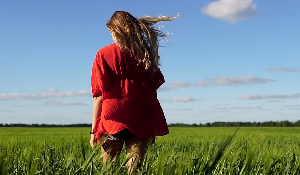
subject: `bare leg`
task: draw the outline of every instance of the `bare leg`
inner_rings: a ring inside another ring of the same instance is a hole
[[[125,140],[126,148],[126,155],[129,159],[126,165],[128,168],[128,174],[133,175],[136,169],[138,163],[140,163],[141,164],[147,151],[147,150],[150,140],[149,138],[144,139],[140,139],[135,137],[126,141]]]
[[[122,146],[123,148],[124,141],[114,140],[106,140],[102,147],[101,146],[101,150],[103,158],[103,163],[106,164],[109,159],[112,160],[113,160],[118,157],[121,151],[122,151]]]

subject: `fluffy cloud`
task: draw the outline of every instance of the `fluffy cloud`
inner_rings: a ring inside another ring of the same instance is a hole
[[[62,98],[63,97],[83,96],[88,96],[92,97],[92,95],[91,91],[68,91],[60,92],[59,90],[53,89],[44,90],[44,92],[42,93],[33,94],[19,93],[0,94],[0,101],[5,101],[24,100],[31,100],[44,99],[58,97]],[[166,92],[171,90],[175,88],[173,87],[163,86],[159,88],[158,91],[162,92]],[[20,107],[22,106],[17,106]]]
[[[190,111],[194,109],[192,108],[178,108],[174,109],[171,110],[175,111]]]
[[[198,86],[202,87],[206,87],[210,85],[219,86],[229,86],[246,85],[262,83],[275,82],[276,82],[275,80],[271,79],[260,78],[254,77],[220,77],[218,78],[208,78],[203,81],[198,82],[197,85]]]
[[[270,103],[282,103],[284,101],[280,100],[268,100],[265,102]]]
[[[0,115],[0,117],[4,120],[1,122],[6,123],[28,123],[26,124],[38,123],[43,124],[41,123],[56,124],[61,124],[70,123],[74,123],[74,116],[70,115],[58,114],[43,114],[37,115],[33,114],[29,115],[16,115],[12,114],[14,115]]]
[[[7,112],[13,112],[15,110],[5,109],[0,109],[0,113],[1,112],[9,113]]]
[[[0,94],[0,100],[4,101],[5,100],[26,100],[43,99],[57,97],[64,97],[81,96],[91,96],[91,92],[89,91],[79,91],[75,92],[71,91],[67,91],[61,92],[56,90],[56,91],[40,93],[41,94],[26,94],[16,93],[4,94]]]
[[[288,105],[284,106],[284,109],[287,110],[300,110],[300,105]]]
[[[48,89],[43,92],[59,92],[59,90],[53,89]]]
[[[21,105],[12,105],[12,107],[18,107],[16,108],[23,107],[29,107],[36,106],[36,104],[23,104]]]
[[[226,21],[230,23],[235,23],[241,20],[250,18],[251,17],[257,13],[256,3],[255,5],[252,0],[217,0],[219,1],[212,2],[208,4],[208,6],[202,8],[202,13],[209,16]]]
[[[264,95],[242,95],[236,98],[239,98],[237,99],[248,100],[253,100],[268,99],[288,99],[288,98],[292,99],[299,98],[300,96],[300,94],[292,94],[288,95],[278,94],[266,94]]]
[[[295,107],[300,108],[300,105],[285,105],[285,107],[289,107],[294,108]]]
[[[173,87],[161,86],[158,90],[158,92],[168,92],[172,90],[173,89],[175,89]]]
[[[159,99],[160,102],[194,102],[196,101],[203,100],[205,99],[201,99],[189,97],[173,97],[169,99]]]
[[[175,112],[184,111],[191,111],[195,109],[191,108],[174,108],[172,109],[165,109],[165,111],[177,111]]]
[[[169,100],[171,101],[178,102],[195,102],[196,101],[203,100],[203,99],[188,97],[173,97]]]
[[[182,82],[174,81],[172,82],[168,82],[169,85],[176,87],[186,87],[193,86],[193,84],[188,82]]]
[[[214,110],[242,110],[257,109],[263,109],[263,107],[261,106],[246,106],[232,107],[230,107],[216,106],[211,108]]]
[[[205,80],[197,82],[198,83],[180,82],[169,82],[170,85],[176,87],[185,87],[196,86],[200,87],[217,86],[229,86],[248,85],[262,83],[275,82],[277,82],[276,81],[272,79],[268,79],[255,77],[219,77],[215,78],[206,78]]]
[[[171,101],[180,102],[193,102],[201,100],[199,99],[198,99],[190,97],[174,97],[170,99]]]
[[[278,68],[265,68],[264,71],[277,72],[300,72],[300,69],[294,68],[280,67]]]
[[[66,101],[64,102],[47,102],[43,105],[50,106],[81,106],[86,104],[79,102],[72,102]]]

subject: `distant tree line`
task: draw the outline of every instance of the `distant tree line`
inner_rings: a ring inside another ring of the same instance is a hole
[[[297,122],[292,122],[285,120],[283,121],[274,121],[256,122],[217,122],[201,124],[202,123],[198,124],[194,123],[195,124],[188,124],[180,123],[170,124],[167,126],[172,127],[300,127],[300,120],[296,121]]]
[[[209,123],[201,124],[203,123],[198,124],[194,123],[195,124],[176,123],[167,125],[170,127],[300,127],[300,120],[296,121],[297,122],[292,122],[285,120],[283,121],[275,121],[255,122],[217,122]],[[12,123],[10,124],[0,124],[0,127],[91,127],[91,124],[84,123],[82,124],[28,124],[16,123]]]

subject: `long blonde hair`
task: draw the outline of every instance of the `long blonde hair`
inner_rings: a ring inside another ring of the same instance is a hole
[[[146,16],[138,19],[133,16],[128,12],[124,11],[115,11],[110,20],[109,20],[106,25],[111,33],[115,43],[119,46],[122,51],[130,51],[135,57],[138,61],[138,64],[142,63],[146,71],[153,73],[157,71],[160,65],[160,57],[158,53],[159,46],[159,42],[161,38],[168,39],[167,34],[160,31],[158,27],[155,26],[156,23],[163,21],[170,21],[180,16],[179,15],[167,17],[163,16],[156,17]]]

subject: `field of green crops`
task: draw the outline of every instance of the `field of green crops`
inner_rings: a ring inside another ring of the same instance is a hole
[[[171,175],[216,174],[276,174],[280,175],[291,174],[300,174],[300,128],[272,128],[241,128],[233,135],[234,131],[238,128],[170,128],[170,135],[157,138],[156,143],[150,147],[143,164],[138,170],[138,174]],[[100,151],[96,149],[93,151],[89,146],[89,128],[0,128],[0,175],[24,174],[59,175],[70,174],[68,175],[85,174],[126,174],[125,162],[126,162],[125,154],[122,154],[119,161],[114,164],[102,165]]]

